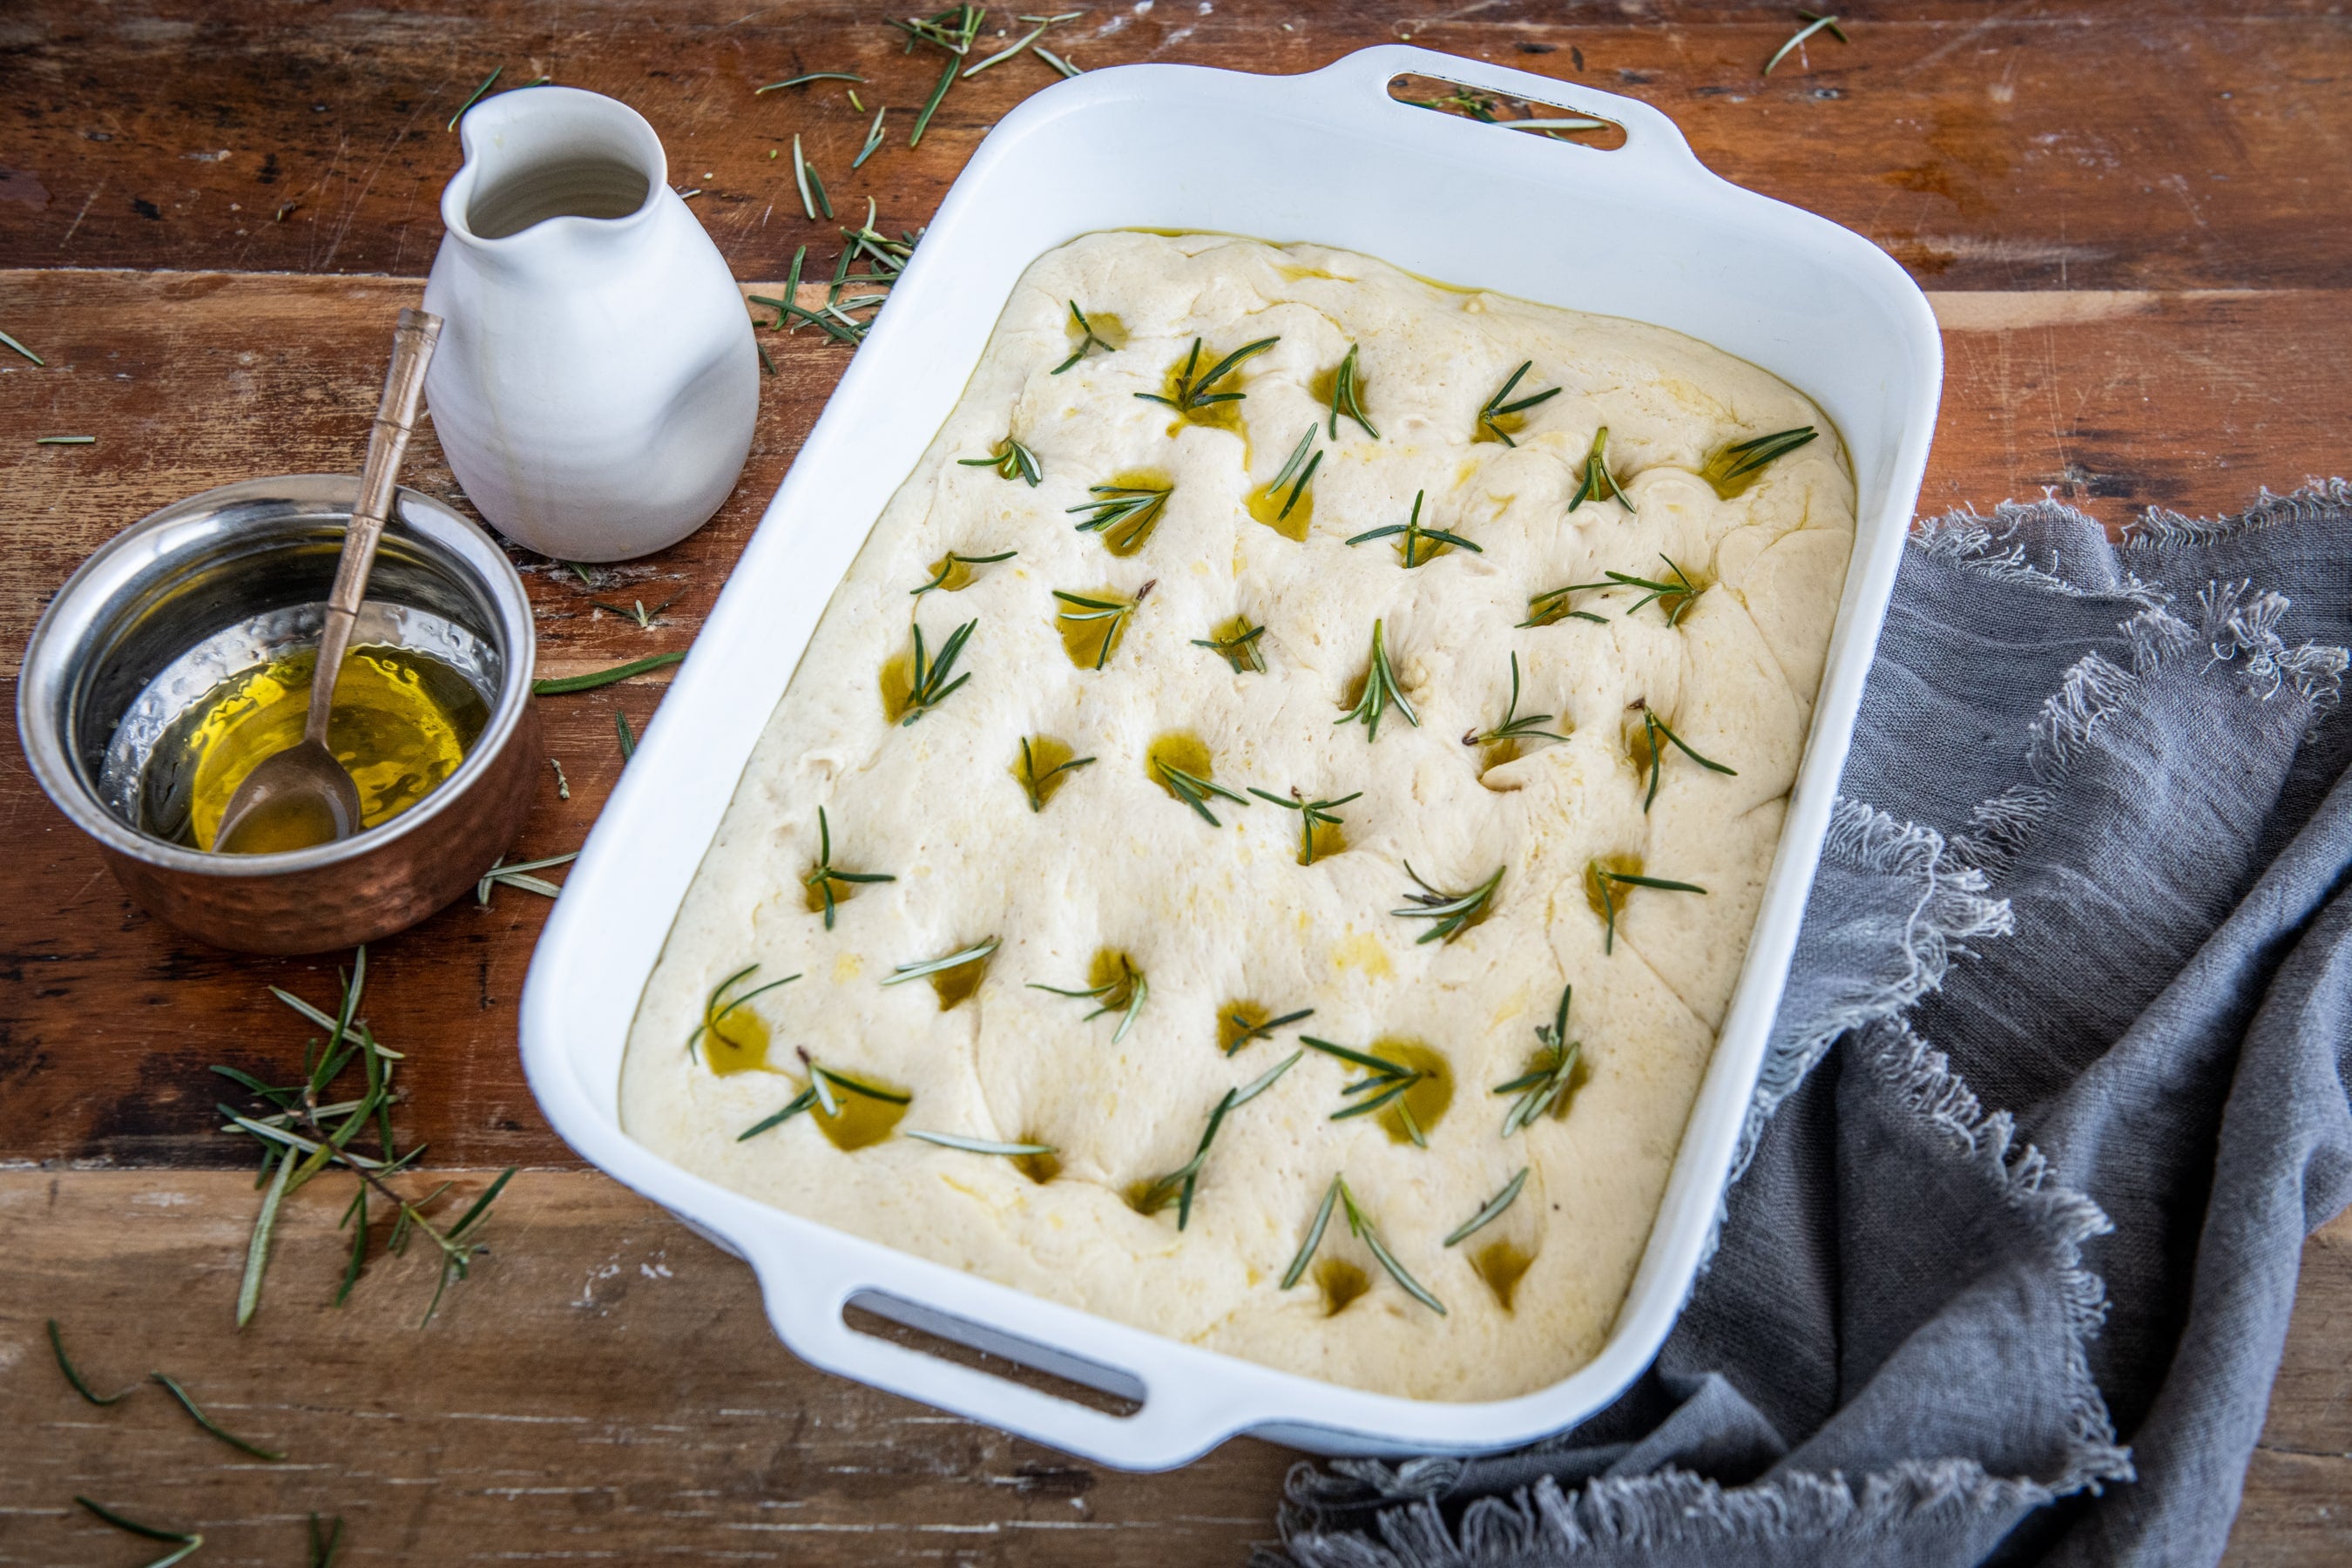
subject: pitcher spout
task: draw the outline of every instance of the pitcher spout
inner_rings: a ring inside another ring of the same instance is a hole
[[[552,86],[517,89],[484,100],[467,110],[459,124],[465,163],[445,189],[440,208],[446,234],[470,248],[491,254],[532,231],[551,230],[576,240],[649,223],[656,195],[667,184],[667,156],[649,123],[627,106],[593,92]]]

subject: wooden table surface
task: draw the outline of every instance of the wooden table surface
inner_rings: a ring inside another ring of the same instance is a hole
[[[1237,1563],[1270,1525],[1288,1453],[1245,1440],[1162,1477],[1118,1475],[807,1369],[772,1338],[746,1270],[581,1164],[539,1118],[514,1051],[516,994],[547,906],[527,892],[454,907],[373,952],[367,1016],[409,1058],[401,1126],[466,1193],[505,1164],[525,1166],[486,1231],[492,1250],[423,1332],[424,1260],[381,1259],[338,1310],[343,1177],[322,1178],[290,1205],[259,1317],[239,1333],[231,1311],[257,1197],[247,1142],[216,1133],[215,1062],[284,1079],[310,1032],[267,989],[331,999],[334,960],[258,962],[202,948],[135,910],[31,783],[10,730],[0,748],[0,1563],[138,1563],[140,1549],[71,1508],[77,1492],[208,1536],[201,1563],[297,1562],[309,1511],[348,1520],[346,1563],[689,1557],[824,1563]],[[0,31],[0,324],[48,363],[0,355],[0,671],[12,685],[31,621],[67,573],[112,531],[170,500],[249,475],[355,468],[396,307],[415,302],[439,237],[437,195],[460,157],[446,122],[491,68],[613,93],[646,113],[740,280],[777,280],[799,244],[829,268],[839,234],[800,216],[788,149],[799,132],[845,217],[872,195],[889,231],[921,225],[990,123],[1053,77],[1024,58],[958,87],[916,151],[903,138],[938,69],[866,6],[749,0],[442,0],[394,8],[225,0],[115,5],[17,0]],[[2352,31],[2335,5],[2042,3],[1871,5],[1765,79],[1761,64],[1796,24],[1784,9],[1682,0],[1583,7],[1496,0],[1432,9],[1264,0],[1118,0],[1056,30],[1057,47],[1086,68],[1150,58],[1289,73],[1397,38],[1643,98],[1675,116],[1713,169],[1861,230],[1912,269],[1944,323],[1949,373],[1923,510],[2053,492],[2117,523],[2148,504],[2211,514],[2343,466],[2352,276]],[[521,552],[549,674],[687,647],[850,352],[804,335],[773,340],[756,447],[736,493],[709,527],[671,552],[578,576]],[[2231,1551],[2245,1564],[2352,1560],[2352,1224],[2338,1221],[2309,1244],[2303,1297]],[[660,676],[543,704],[570,800],[547,782],[518,850],[535,857],[576,847],[619,771],[613,710],[641,729],[663,693]],[[55,1316],[100,1385],[170,1370],[230,1426],[292,1452],[268,1465],[207,1439],[152,1387],[107,1410],[81,1404],[58,1378],[40,1325]],[[888,144],[853,174],[866,124],[837,81],[755,96],[760,84],[813,69],[853,69],[893,112]],[[412,451],[407,482],[463,502],[429,434]],[[649,630],[590,604],[671,601]]]

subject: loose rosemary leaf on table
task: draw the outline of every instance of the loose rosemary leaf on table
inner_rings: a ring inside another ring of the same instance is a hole
[[[565,695],[596,689],[627,679],[652,670],[682,662],[687,656],[683,651],[652,655],[605,669],[574,676],[533,680],[533,695],[541,696]]]
[[[175,1546],[175,1550],[148,1564],[146,1568],[169,1568],[191,1556],[203,1546],[205,1538],[199,1532],[180,1532],[142,1523],[109,1510],[86,1496],[75,1495],[73,1501],[110,1526],[142,1538]]]
[[[805,73],[754,89],[754,96],[822,80],[842,80],[861,84],[865,83],[867,79],[855,73],[834,71],[817,71]]]
[[[177,1381],[158,1370],[151,1373],[152,1380],[163,1386],[204,1431],[224,1443],[253,1457],[272,1462],[282,1461],[288,1458],[286,1453],[267,1448],[229,1432],[215,1422],[187,1391]]]
[[[47,1320],[47,1332],[58,1368],[73,1390],[90,1405],[104,1407],[119,1403],[136,1388],[136,1384],[111,1395],[100,1396],[90,1388],[67,1353],[58,1321],[54,1318]]]
[[[834,883],[858,885],[895,882],[895,875],[837,870],[833,865],[829,825],[825,808],[820,805],[818,811],[820,828],[820,854],[814,868],[803,879],[803,886],[818,892],[823,907],[823,918],[825,930],[834,930],[838,897],[834,889]]]
[[[1822,15],[1800,9],[1795,14],[1804,24],[1777,49],[1765,65],[1762,74],[1768,76],[1790,52],[1800,48],[1809,38],[1824,30],[1842,43],[1851,43],[1839,24],[1841,19],[1833,15]]]
[[[910,135],[909,148],[918,146],[931,120],[956,80],[976,38],[985,12],[984,7],[966,3],[926,18],[890,22],[908,35],[908,49],[917,41],[927,42],[945,51],[950,57],[935,87],[919,114]]]
[[[1517,716],[1516,710],[1521,689],[1518,661],[1515,650],[1510,654],[1511,690],[1505,718],[1498,725],[1483,732],[1467,731],[1462,739],[1465,745],[1473,747],[1524,739],[1546,738],[1566,742],[1570,737],[1538,727],[1553,721],[1554,715],[1548,713]]]

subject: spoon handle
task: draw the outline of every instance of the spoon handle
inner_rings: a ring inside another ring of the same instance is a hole
[[[335,687],[364,595],[373,560],[395,492],[397,474],[419,410],[425,376],[443,323],[441,317],[418,310],[403,308],[399,315],[392,360],[372,432],[356,498],[325,614],[305,728],[306,738],[324,746]]]

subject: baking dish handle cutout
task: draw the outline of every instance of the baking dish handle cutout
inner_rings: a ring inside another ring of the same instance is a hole
[[[1398,102],[1469,121],[1598,151],[1612,152],[1624,147],[1629,138],[1623,126],[1615,121],[1590,114],[1551,100],[1484,90],[1447,77],[1409,71],[1391,78],[1387,85],[1388,97]]]

